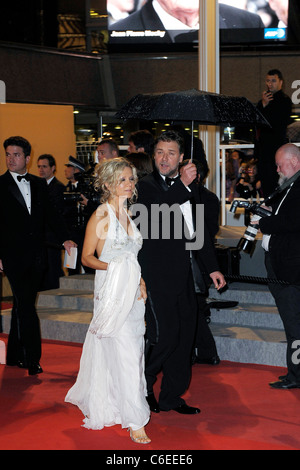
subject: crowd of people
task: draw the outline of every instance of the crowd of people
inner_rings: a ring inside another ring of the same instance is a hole
[[[40,327],[35,305],[36,296],[40,290],[57,288],[62,274],[62,248],[69,253],[73,247],[78,251],[77,266],[68,273],[95,272],[94,311],[84,344],[77,379],[64,400],[79,407],[84,415],[84,427],[98,429],[116,424],[129,429],[131,440],[142,445],[151,442],[145,431],[151,413],[174,411],[180,414],[197,415],[201,409],[187,404],[182,397],[190,383],[193,362],[219,363],[216,346],[204,316],[209,285],[221,291],[226,285],[225,277],[220,271],[214,245],[219,226],[219,199],[203,186],[209,170],[204,152],[198,159],[185,159],[185,143],[182,133],[170,128],[155,139],[149,131],[142,130],[130,134],[127,156],[120,157],[118,146],[112,139],[103,139],[97,146],[97,164],[89,174],[81,161],[71,156],[65,164],[66,186],[55,177],[56,163],[53,155],[43,154],[38,157],[37,166],[40,178],[28,172],[32,145],[24,138],[15,135],[4,141],[7,172],[0,176],[0,218],[5,221],[5,230],[0,230],[0,271],[5,273],[10,283],[13,295],[12,317],[7,349],[7,365],[28,369],[29,376],[42,373]],[[292,178],[286,191],[276,193],[268,208],[271,215],[258,221],[262,233],[269,277],[287,282],[271,287],[287,336],[287,375],[269,385],[280,389],[300,388],[300,367],[293,360],[293,343],[300,340],[299,302],[299,223],[296,210],[299,197],[300,150],[295,146],[278,140],[273,163],[280,178],[277,185]],[[246,199],[265,196],[266,181],[258,171],[265,157],[271,165],[271,157],[260,154],[262,135],[254,158],[245,158],[236,150],[230,155],[227,168],[231,175],[230,197],[239,196]],[[276,77],[271,92],[271,84],[265,96],[264,108],[270,107],[282,87],[279,71],[270,71],[266,77]],[[154,395],[154,385],[160,372],[162,376],[159,397]],[[93,178],[93,192],[85,192],[86,177]],[[204,215],[199,222],[199,204],[204,204]],[[169,208],[169,212],[153,211],[156,206]],[[202,235],[200,247],[198,238],[200,230]]]

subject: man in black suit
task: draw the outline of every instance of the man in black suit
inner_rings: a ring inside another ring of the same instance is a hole
[[[269,196],[275,189],[278,183],[278,178],[275,161],[275,155],[277,150],[288,141],[286,136],[287,126],[291,123],[292,105],[291,99],[283,92],[283,74],[277,69],[271,69],[266,76],[266,90],[263,91],[262,98],[259,102],[257,107],[270,124],[271,128],[266,127],[262,128],[257,131],[257,137],[255,145],[255,155],[258,159],[258,176],[260,180],[264,197]]]
[[[188,406],[181,397],[189,385],[191,374],[191,356],[196,327],[197,305],[195,290],[196,282],[199,289],[203,287],[203,279],[195,261],[194,253],[199,254],[201,261],[218,289],[225,285],[224,277],[218,270],[218,266],[206,227],[204,225],[204,245],[202,249],[195,243],[194,252],[188,245],[197,223],[193,218],[193,210],[196,206],[190,204],[190,200],[198,201],[199,192],[194,182],[198,171],[193,163],[189,163],[182,168],[181,175],[178,174],[179,163],[183,160],[183,141],[175,131],[166,131],[155,141],[154,154],[155,170],[138,182],[138,203],[147,209],[147,230],[141,226],[144,241],[139,256],[143,277],[146,283],[148,295],[148,305],[146,309],[147,341],[152,343],[152,348],[147,352],[145,373],[147,384],[148,400],[151,410],[156,412],[173,410],[186,414],[198,414],[200,409]],[[160,370],[164,371],[158,405],[152,389]],[[174,212],[168,217],[163,211],[170,207]],[[174,177],[176,181],[170,181]]]
[[[125,18],[110,25],[108,30],[115,31],[143,31],[164,32],[164,34],[151,37],[152,41],[165,43],[180,42],[187,42],[186,33],[190,36],[188,41],[198,40],[199,18],[199,2],[196,0],[148,0],[141,9]],[[264,28],[261,18],[257,15],[241,9],[222,4],[219,4],[219,23],[220,29],[239,29]],[[109,40],[113,40],[114,36],[119,40],[120,36],[112,34]],[[140,40],[140,37],[133,36],[133,40],[135,39]],[[144,39],[149,42],[149,35]]]
[[[41,284],[40,290],[59,289],[59,278],[65,275],[62,268],[62,247],[56,234],[52,230],[48,229],[46,234],[47,250],[47,267],[44,273],[43,280]],[[64,194],[65,188],[64,184],[55,177],[56,163],[52,154],[43,154],[38,157],[37,165],[40,178],[46,179],[50,201],[62,216],[64,214]]]
[[[22,137],[16,136],[5,140],[4,145],[6,156],[7,172],[0,176],[0,218],[2,225],[0,233],[0,271],[4,271],[10,283],[13,295],[13,304],[11,326],[8,342],[6,364],[12,366],[17,366],[28,369],[29,376],[41,373],[42,369],[39,363],[41,355],[41,341],[39,320],[36,312],[35,303],[45,265],[45,236],[47,223],[56,233],[67,251],[76,244],[68,239],[68,233],[64,229],[59,216],[49,201],[46,183],[43,179],[27,173],[27,166],[30,160],[31,146],[29,142]]]
[[[265,250],[265,261],[269,278],[286,281],[287,285],[278,283],[270,284],[269,288],[274,298],[285,329],[287,341],[287,375],[279,377],[279,381],[270,384],[271,388],[282,389],[300,388],[300,363],[299,358],[300,336],[300,245],[299,241],[300,225],[299,209],[300,205],[300,177],[296,175],[300,170],[300,151],[298,147],[292,144],[285,144],[276,153],[276,163],[281,183],[295,176],[296,180],[277,197],[273,198],[272,209],[272,215],[259,219],[259,226],[263,236],[262,245]]]

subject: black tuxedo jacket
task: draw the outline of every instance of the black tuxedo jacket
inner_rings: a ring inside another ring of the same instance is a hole
[[[49,199],[46,182],[45,180],[34,175],[30,175],[31,200],[31,215],[29,213],[22,195],[18,187],[8,170],[6,173],[0,176],[0,218],[1,222],[0,239],[0,258],[3,262],[4,271],[12,277],[15,269],[22,273],[26,266],[37,265],[42,268],[45,260],[45,238],[48,224],[56,234],[61,244],[69,238],[65,226],[60,223],[60,219]]]
[[[138,203],[144,205],[148,212],[148,230],[146,234],[142,230],[143,240],[143,246],[139,254],[139,260],[147,287],[150,291],[153,289],[161,291],[171,288],[173,292],[179,292],[186,287],[186,281],[189,275],[191,267],[190,252],[186,247],[186,243],[190,241],[183,232],[180,238],[175,229],[174,224],[170,223],[170,236],[164,239],[161,235],[162,220],[163,214],[158,217],[151,216],[151,210],[153,210],[153,205],[160,205],[165,204],[170,207],[175,204],[179,205],[194,198],[196,203],[200,203],[199,195],[199,191],[196,185],[190,185],[191,191],[190,193],[179,178],[169,189],[163,179],[155,169],[154,172],[140,180],[138,184]],[[214,250],[207,228],[205,225],[204,238],[204,244],[202,249],[196,252],[201,268],[210,273],[219,269]],[[176,218],[183,220],[182,212],[178,206],[176,213]],[[153,237],[153,230],[160,235],[157,238]],[[182,226],[184,230],[184,224]]]
[[[128,30],[139,31],[150,30],[154,31],[159,30],[164,31],[165,29],[161,21],[152,5],[152,1],[148,0],[144,6],[141,9],[122,20],[116,22],[109,26],[109,30],[122,31]],[[261,19],[258,15],[233,7],[221,4],[219,7],[219,25],[221,29],[258,28],[263,28],[264,26]],[[163,38],[155,38],[155,42],[172,42],[171,37],[166,33]],[[144,39],[149,42],[149,37]],[[188,32],[185,34],[194,34]],[[181,40],[185,41],[182,36]],[[196,36],[198,36],[198,32],[196,32]]]
[[[299,211],[300,203],[300,178],[298,178],[289,191],[280,208],[278,214],[267,217],[261,219],[259,225],[262,233],[271,235],[269,246],[270,257],[272,266],[277,278],[288,282],[292,284],[300,285],[300,215]],[[272,206],[274,215],[280,202],[286,193],[285,191]]]
[[[55,177],[54,177],[48,185],[48,189],[50,201],[54,204],[55,208],[62,214],[64,213],[64,197],[63,193],[65,192],[65,185],[61,182]]]
[[[63,217],[65,213],[65,204],[64,199],[65,185],[61,182],[55,177],[54,177],[49,184],[47,184],[48,191],[49,197],[50,202],[58,213]],[[48,225],[47,229],[46,240],[48,245],[61,248],[60,240],[60,236],[58,236]],[[67,237],[70,238],[72,237]]]

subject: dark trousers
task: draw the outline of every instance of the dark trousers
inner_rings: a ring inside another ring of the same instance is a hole
[[[288,374],[288,380],[296,383],[300,385],[300,365],[296,363],[299,362],[299,353],[297,356],[297,350],[300,346],[294,341],[300,341],[300,286],[292,285],[269,284],[269,289],[273,296],[281,318],[283,323],[287,341],[287,351],[286,355]],[[265,260],[268,276],[270,278],[276,278],[275,274],[272,267],[269,254],[266,252]]]
[[[9,280],[13,295],[13,305],[10,330],[7,348],[7,356],[6,360],[8,365],[14,365],[19,360],[25,363],[26,367],[32,363],[38,363],[41,356],[41,340],[40,325],[35,306],[36,298],[42,275],[42,270],[38,270],[33,266],[19,274],[17,265],[12,271],[8,270],[5,271]]]
[[[45,270],[40,288],[40,292],[41,291],[52,289],[59,289],[59,279],[64,276],[64,272],[62,268],[62,250],[58,248],[52,246],[47,248],[47,269]]]
[[[150,294],[153,313],[153,320],[158,328],[158,341],[152,348],[150,353],[147,358],[145,371],[148,393],[152,393],[154,384],[158,374],[161,370],[163,374],[159,399],[159,405],[161,409],[166,411],[179,406],[185,402],[180,396],[188,389],[191,376],[191,356],[195,333],[197,309],[197,305],[192,276],[190,276],[185,289],[178,293],[167,289],[162,291],[151,290]]]
[[[204,310],[208,311],[207,310],[206,297],[204,294],[197,294],[198,313],[197,318],[197,324],[195,340],[195,354],[198,358],[203,359],[208,359],[217,356],[217,350],[215,341],[208,324],[206,320],[206,315],[203,314]]]

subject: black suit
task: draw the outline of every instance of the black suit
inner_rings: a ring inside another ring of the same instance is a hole
[[[198,320],[195,339],[195,354],[200,359],[210,359],[217,356],[217,350],[214,338],[206,320],[207,316],[210,314],[207,305],[206,299],[208,296],[208,290],[206,293],[197,293],[198,311]],[[213,245],[214,244],[216,235],[219,230],[219,224],[220,202],[217,196],[206,188],[199,182],[200,203],[204,205],[204,219]]]
[[[151,393],[158,373],[162,370],[163,376],[159,401],[160,408],[166,411],[179,406],[184,403],[181,396],[189,386],[191,368],[191,354],[195,332],[197,312],[197,306],[190,254],[186,247],[187,238],[183,235],[177,238],[173,220],[170,225],[170,236],[164,239],[161,235],[163,216],[155,217],[151,211],[154,205],[165,204],[170,207],[174,204],[182,204],[194,197],[197,203],[199,194],[196,187],[190,193],[179,179],[169,188],[156,170],[138,182],[138,202],[146,207],[148,212],[148,233],[142,233],[144,239],[142,248],[139,254],[139,260],[142,270],[142,275],[146,283],[148,295],[148,304],[146,320],[148,339],[155,343],[146,362],[146,376],[148,393]],[[201,260],[209,273],[219,269],[214,254],[214,250],[206,233],[204,247],[198,252]],[[174,213],[177,221],[183,219],[181,211],[178,206]],[[153,236],[152,230],[158,231],[159,237]]]
[[[269,278],[287,281],[291,285],[270,284],[269,288],[275,299],[278,310],[283,322],[287,340],[287,356],[288,378],[291,382],[296,382],[300,387],[300,365],[292,362],[293,354],[299,346],[293,347],[293,341],[300,341],[300,245],[299,241],[300,227],[300,218],[299,214],[300,198],[300,179],[299,177],[286,195],[286,190],[282,195],[272,206],[273,210],[273,215],[268,217],[262,218],[259,223],[262,233],[271,235],[269,246],[269,250],[266,254],[266,266]],[[286,196],[280,207],[277,215],[275,215],[277,207],[285,195]]]
[[[258,176],[262,185],[263,196],[266,197],[270,195],[275,189],[278,183],[278,175],[276,170],[275,155],[278,149],[287,142],[286,132],[288,124],[291,122],[292,107],[292,103],[290,98],[281,90],[273,95],[273,100],[264,108],[261,100],[258,104],[258,109],[265,117],[270,124],[272,128],[261,128],[257,134],[257,139],[255,147],[255,155],[258,159]]]
[[[157,31],[157,30],[164,31],[165,29],[161,21],[152,5],[152,1],[149,0],[141,9],[122,20],[116,22],[109,26],[109,30],[116,31],[123,31],[127,30],[140,31],[148,30]],[[236,8],[221,4],[219,7],[219,25],[221,29],[258,28],[263,28],[263,24],[261,19],[258,15]],[[151,41],[156,42],[171,43],[173,40],[167,31],[163,38],[157,37],[151,37]],[[194,32],[182,32],[180,39],[174,39],[181,41],[186,42],[185,35],[190,35],[189,41],[194,39],[198,39],[198,31]],[[149,42],[149,37],[145,37],[145,42]],[[117,42],[121,39],[117,37]],[[138,41],[142,40],[139,36]],[[113,42],[113,38],[109,40]]]
[[[62,268],[62,247],[60,241],[55,232],[48,227],[46,235],[47,255],[47,267],[44,273],[43,279],[40,290],[56,289],[59,288],[59,278],[65,275]],[[65,185],[55,177],[47,184],[50,202],[61,215],[64,216],[64,197]]]
[[[48,222],[58,234],[61,244],[69,238],[62,228],[58,217],[49,201],[47,189],[45,180],[30,174],[31,210],[31,215],[26,206],[25,201],[12,175],[8,171],[0,177],[0,218],[2,225],[0,233],[0,259],[2,259],[4,271],[10,283],[14,299],[11,324],[7,350],[7,364],[15,365],[17,361],[22,361],[28,366],[32,363],[38,363],[41,355],[41,342],[39,320],[36,312],[35,303],[46,261],[45,244],[45,235]]]

